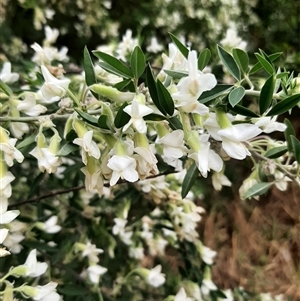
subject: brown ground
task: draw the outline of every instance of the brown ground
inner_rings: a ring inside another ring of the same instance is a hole
[[[275,295],[280,294],[291,296],[291,300],[300,301],[300,189],[295,184],[291,184],[287,192],[281,192],[274,187],[266,197],[261,197],[260,201],[252,200],[242,201],[238,198],[232,201],[222,205],[222,210],[211,210],[202,224],[204,244],[217,251],[216,264],[213,268],[213,278],[216,284],[223,288],[230,288],[241,286],[252,292],[270,292]]]

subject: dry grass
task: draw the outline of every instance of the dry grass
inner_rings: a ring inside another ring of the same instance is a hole
[[[204,243],[211,248],[218,251],[216,264],[213,268],[213,279],[221,288],[230,288],[241,286],[252,292],[270,292],[275,295],[284,294],[291,297],[293,301],[300,300],[300,188],[292,184],[287,192],[282,192],[274,188],[269,194],[258,201],[242,201],[237,198],[233,201],[222,205],[222,210],[213,210],[207,215],[206,220],[202,223]]]

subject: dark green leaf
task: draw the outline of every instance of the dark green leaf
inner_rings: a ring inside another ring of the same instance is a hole
[[[13,92],[9,86],[7,85],[0,79],[0,89],[8,96],[12,96],[13,94]]]
[[[93,51],[93,54],[98,58],[107,64],[107,66],[110,66],[114,72],[117,72],[119,76],[122,76],[126,78],[133,78],[133,75],[131,70],[124,64],[119,60],[114,57],[103,52],[99,51],[95,50],[97,51]]]
[[[101,115],[98,120],[98,126],[103,129],[110,130],[111,128],[109,126],[109,120],[107,115]]]
[[[278,158],[286,153],[287,151],[288,150],[286,146],[279,146],[281,147],[276,147],[269,150],[264,154],[264,156],[271,159],[275,159]]]
[[[293,148],[293,152],[296,160],[299,165],[300,163],[300,143],[298,139],[294,136],[290,136]]]
[[[131,67],[134,77],[137,79],[142,75],[145,69],[145,63],[146,65],[145,57],[143,52],[139,46],[136,46],[131,56]]]
[[[174,130],[181,129],[182,131],[183,127],[179,119],[175,116],[173,117],[168,119],[169,124],[172,129]]]
[[[187,47],[182,44],[177,38],[176,36],[175,36],[171,33],[169,33],[170,36],[173,42],[177,47],[181,53],[182,53],[185,58],[188,58],[189,51]]]
[[[161,106],[159,99],[157,90],[157,86],[152,73],[150,66],[148,65],[146,68],[146,80],[150,95],[152,100],[155,105],[160,111],[162,113],[165,115],[167,114],[167,113],[164,108],[164,107]]]
[[[229,102],[231,105],[233,107],[239,103],[241,101],[245,94],[245,90],[244,88],[240,86],[232,90],[229,94]]]
[[[236,48],[235,48],[232,50],[233,56],[241,71],[245,74],[247,73],[247,71],[249,63],[249,58],[247,53],[240,49]]]
[[[235,107],[230,106],[229,109],[233,112],[237,114],[238,114],[249,117],[259,117],[259,115],[258,115],[252,111],[247,108],[244,107],[240,105],[236,105]]]
[[[144,115],[144,120],[157,121],[167,120],[166,119],[166,117],[165,116],[153,113],[145,116]]]
[[[211,53],[209,49],[207,48],[203,50],[202,50],[199,55],[198,60],[198,69],[202,71],[207,65],[211,57]]]
[[[19,150],[35,142],[35,140],[37,136],[37,134],[35,133],[33,134],[22,141],[16,146]]]
[[[291,139],[291,136],[296,136],[295,131],[292,124],[291,123],[288,119],[285,119],[284,122],[287,127],[284,133],[285,139],[287,142],[287,146],[290,153],[294,152],[293,151],[293,147]]]
[[[272,74],[267,80],[261,90],[260,96],[259,99],[259,106],[261,116],[270,106],[273,98],[273,96],[274,89],[275,83],[274,77]]]
[[[262,67],[271,75],[273,75],[275,72],[275,70],[273,66],[268,60],[258,53],[255,53],[255,55]]]
[[[76,108],[74,109],[83,119],[83,120],[87,122],[92,125],[97,126],[98,126],[98,120],[94,117]]]
[[[79,149],[79,146],[77,145],[72,144],[68,142],[68,143],[65,144],[59,151],[57,155],[58,156],[66,156],[75,151]]]
[[[120,91],[121,91],[131,83],[132,83],[132,79],[126,79],[114,85],[113,87]]]
[[[257,62],[251,69],[249,72],[249,74],[252,74],[258,71],[263,68],[260,62]],[[269,60],[272,62],[279,57],[282,53],[282,52],[278,53],[277,53],[269,55]]]
[[[160,81],[157,81],[157,92],[159,100],[161,107],[163,107],[167,114],[168,114],[171,116],[173,115],[174,111],[174,102],[169,92],[165,87]]]
[[[277,74],[276,75],[276,79],[280,79],[286,77],[291,73],[287,72],[282,72]]]
[[[198,174],[198,169],[195,163],[195,161],[188,169],[183,181],[182,185],[182,189],[181,194],[182,198],[185,198],[194,184],[197,178]]]
[[[125,102],[120,108],[115,118],[114,122],[116,127],[119,128],[123,127],[124,125],[128,123],[131,117],[125,112],[123,110],[128,104]]]
[[[216,85],[212,90],[203,92],[199,98],[198,99],[199,102],[203,104],[218,97],[223,94],[224,94],[224,92],[228,90],[229,93],[229,90],[234,86],[230,85],[224,84],[218,84],[220,85]]]
[[[181,72],[170,70],[164,70],[165,73],[175,79],[180,79],[184,77],[187,77],[188,75],[188,73],[186,72]]]
[[[72,129],[66,134],[66,140],[68,141],[72,141],[78,137],[76,132]]]
[[[239,81],[241,78],[241,76],[239,68],[232,56],[227,52],[219,45],[217,46],[218,50],[218,53],[221,60],[227,69],[234,78]]]
[[[283,52],[278,52],[273,54],[272,54],[268,56],[269,60],[272,62],[282,55]]]
[[[300,100],[300,94],[296,94],[291,96],[290,96],[279,102],[268,112],[267,116],[273,116],[281,114],[286,112],[292,108],[296,105],[297,105]]]
[[[249,189],[247,191],[243,197],[243,199],[246,199],[252,197],[261,195],[267,192],[269,189],[273,184],[274,183],[265,182],[261,182],[263,183],[258,183],[254,185]]]

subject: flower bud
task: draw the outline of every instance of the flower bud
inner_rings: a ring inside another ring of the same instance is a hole
[[[15,276],[25,276],[27,273],[29,268],[27,267],[29,266],[24,265],[20,265],[18,266],[13,268],[10,272],[10,274],[14,275]]]
[[[132,92],[121,92],[115,88],[101,84],[95,84],[91,86],[90,85],[90,90],[113,101],[120,102],[131,102],[136,94]]]
[[[35,297],[38,293],[38,289],[35,288],[31,286],[26,285],[24,286],[23,286],[21,291],[28,296],[33,297]]]

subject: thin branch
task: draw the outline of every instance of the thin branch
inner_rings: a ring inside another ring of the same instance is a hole
[[[49,198],[54,197],[58,195],[66,194],[70,192],[78,191],[86,188],[85,187],[84,185],[80,185],[82,186],[78,186],[60,190],[50,192],[46,194],[39,196],[23,201],[13,204],[12,204],[8,206],[8,210],[19,207],[19,206],[27,204],[36,203],[40,202],[42,200]],[[168,171],[155,175],[150,176],[145,179],[152,179],[157,177],[166,175],[178,172],[173,170],[172,171]],[[128,181],[124,180],[120,180],[116,183],[118,184],[122,184],[129,183]],[[110,187],[110,183],[105,183],[104,186],[106,187]],[[141,181],[142,180],[138,180],[137,182]]]

